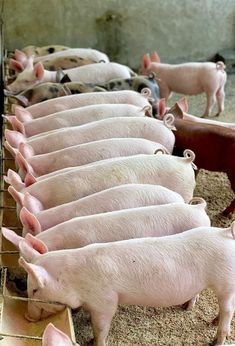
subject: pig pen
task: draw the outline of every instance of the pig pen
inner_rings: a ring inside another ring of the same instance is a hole
[[[108,345],[113,346],[120,345],[131,345],[148,346],[157,345],[161,346],[190,345],[209,345],[216,333],[216,328],[211,323],[218,311],[217,300],[213,292],[206,290],[201,295],[193,311],[184,311],[181,307],[163,308],[145,308],[137,306],[119,306],[118,311],[113,320],[108,340]],[[208,213],[212,222],[212,226],[218,226],[225,227],[231,224],[234,217],[230,219],[222,216],[221,212],[230,202],[234,197],[228,180],[225,174],[201,170],[197,177],[197,186],[194,195],[205,198],[208,204]],[[92,333],[89,315],[82,310],[72,312],[73,322],[76,335],[76,341],[82,346],[86,346],[92,337]],[[233,112],[233,108],[235,104],[235,75],[229,75],[226,87],[226,93],[225,110],[218,120],[235,122],[235,116]],[[10,323],[10,316],[14,317],[14,309],[11,311],[7,296],[3,301],[9,309],[3,307],[1,332],[16,334],[15,324],[18,320],[14,323]],[[199,115],[203,113],[205,102],[205,95],[200,96],[188,97],[189,107],[189,113]],[[13,343],[13,338],[5,338],[1,343],[5,345],[40,345],[40,334],[43,329],[37,331],[39,339],[26,339],[22,344],[22,339],[16,338],[16,343]],[[6,214],[6,208],[3,213],[4,219],[4,225],[20,228],[20,224],[16,220],[15,210],[10,208]],[[12,201],[6,191],[4,191],[4,204],[14,208]],[[235,326],[232,322],[231,335],[227,343],[235,342]],[[169,102],[169,106],[173,105],[181,96],[175,94]],[[59,327],[68,321],[60,316],[57,317]],[[4,266],[8,266],[5,254],[2,263]],[[8,164],[4,164],[4,170],[12,163],[9,159]],[[11,327],[10,333],[8,327]]]

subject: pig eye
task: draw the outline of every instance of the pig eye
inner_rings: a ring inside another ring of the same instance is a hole
[[[38,290],[38,289],[34,289],[33,292],[33,296]]]

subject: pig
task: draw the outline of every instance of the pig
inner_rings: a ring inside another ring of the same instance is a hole
[[[162,121],[147,117],[122,117],[110,118],[101,120],[78,126],[70,127],[63,127],[60,129],[54,130],[33,136],[27,139],[24,135],[16,131],[5,130],[5,137],[10,146],[14,148],[19,148],[20,143],[26,143],[30,145],[33,150],[34,155],[43,154],[80,144],[111,138],[141,138],[160,143],[162,145],[171,153],[173,149],[175,139],[173,132],[174,126],[172,126],[174,119],[173,115],[167,114]],[[58,142],[58,135],[61,140]]]
[[[107,90],[99,86],[93,86],[92,84],[88,84],[76,82],[70,82],[66,83],[43,83],[27,89],[19,94],[12,93],[5,89],[4,94],[9,97],[11,103],[17,104],[26,107],[54,98],[69,95],[83,93],[91,92],[106,91]]]
[[[73,68],[85,65],[92,64],[93,64],[97,62],[91,59],[86,59],[76,56],[72,55],[68,55],[70,56],[61,57],[57,57],[55,58],[42,61],[42,64],[45,69],[51,71],[57,71],[61,69],[64,70]],[[20,62],[14,59],[10,59],[9,64],[9,68],[16,72],[16,74],[23,72],[25,68],[24,64],[20,63]]]
[[[30,155],[33,151],[32,147],[26,144],[20,144],[20,152],[17,153],[15,158],[19,167],[24,174],[31,173],[36,177],[68,167],[81,166],[90,163],[111,158],[129,156],[141,154],[152,154],[160,149],[165,153],[169,153],[164,146],[155,142],[140,138],[112,138],[110,139],[95,141],[69,147],[46,154],[31,156],[27,157],[28,153]],[[26,159],[21,153],[25,154]]]
[[[197,122],[208,124],[217,125],[229,128],[235,130],[235,123],[228,123],[214,120],[201,118],[187,113],[188,111],[188,105],[187,100],[186,98],[182,98],[176,102],[171,108],[166,108],[165,102],[164,98],[160,100],[158,106],[158,111],[157,118],[160,119],[167,113],[173,114],[176,118],[194,121]]]
[[[25,65],[30,57],[34,55],[34,59],[33,62],[36,63],[40,61],[44,62],[42,61],[52,60],[59,57],[74,56],[76,56],[85,59],[91,59],[96,62],[100,62],[101,61],[105,62],[109,62],[109,60],[108,56],[104,53],[100,51],[94,49],[88,48],[68,48],[68,49],[61,51],[48,52],[42,56],[40,53],[40,57],[37,53],[28,54],[18,50],[15,50],[14,58],[18,61]]]
[[[39,118],[30,118],[30,113],[26,113],[20,109],[16,109],[16,116],[4,116],[11,124],[14,130],[23,133],[26,137],[30,137],[45,132],[58,129],[63,127],[67,127],[83,125],[92,122],[108,118],[119,117],[143,117],[146,115],[150,116],[152,111],[151,106],[146,106],[143,108],[129,104],[108,104],[99,104],[95,105],[91,105],[67,110],[55,113]]]
[[[131,239],[147,237],[159,237],[183,232],[192,228],[203,226],[210,226],[210,220],[205,211],[206,203],[203,199],[197,197],[191,200],[189,204],[183,203],[173,203],[162,205],[148,206],[115,211],[103,213],[80,217],[76,217],[59,224],[40,233],[39,223],[35,216],[27,214],[27,219],[26,221],[30,228],[27,233],[25,239],[33,244],[37,249],[37,241],[50,251],[83,247],[95,243],[103,243]],[[2,228],[3,235],[18,248],[20,241],[24,238],[7,228]],[[33,258],[29,255],[26,259],[30,262]],[[36,234],[36,238],[30,236]]]
[[[157,184],[168,188],[180,194],[187,203],[192,198],[195,185],[195,180],[194,169],[196,168],[193,163],[195,156],[193,152],[185,149],[183,158],[159,153],[155,155],[138,155],[130,157],[117,158],[106,162],[99,162],[88,166],[78,167],[64,173],[55,175],[49,178],[34,183],[28,187],[21,180],[17,173],[10,171],[12,174],[8,174],[7,182],[12,185],[8,187],[9,192],[21,208],[22,206],[23,193],[28,192],[32,195],[34,206],[34,212],[46,209],[82,198],[97,192],[116,186],[127,184],[134,184],[138,183],[145,184]]]
[[[29,46],[23,47],[21,51],[17,50],[15,50],[15,54],[23,52],[24,53],[28,56],[34,55],[37,56],[42,56],[50,54],[57,52],[59,52],[70,49],[70,47],[59,45],[52,45],[40,47],[39,47],[31,45]]]
[[[196,163],[199,169],[202,168],[212,171],[226,172],[229,179],[233,190],[235,193],[235,183],[234,170],[235,168],[233,160],[231,160],[231,156],[235,151],[235,132],[233,129],[222,126],[198,121],[179,119],[181,118],[175,120],[176,130],[176,141],[174,150],[174,154],[178,155],[182,154],[184,147],[189,147],[195,151],[197,159],[196,158]],[[160,119],[166,114],[165,100],[160,100],[158,110]],[[175,105],[172,110],[175,115],[182,113],[182,109],[181,106],[184,107],[185,102],[182,100]],[[229,206],[223,211],[224,216],[228,216],[235,211],[235,200],[233,200]]]
[[[45,329],[43,334],[42,341],[42,346],[71,346],[75,345],[80,346],[77,344],[72,342],[67,335],[60,330],[55,327],[52,323],[49,323]]]
[[[128,89],[137,91],[138,92],[142,92],[140,91],[144,88],[148,88],[151,90],[151,94],[154,102],[158,102],[160,98],[159,88],[157,83],[153,75],[154,74],[149,74],[149,76],[138,76],[126,79],[115,79],[111,80],[107,83],[106,84],[101,86],[110,91],[117,90],[128,90]]]
[[[129,78],[135,74],[129,67],[117,63],[113,63],[95,63],[78,67],[73,68],[62,71],[62,73],[67,75],[70,81],[75,81],[85,83],[103,84],[114,78]],[[23,72],[19,73],[16,79],[11,84],[7,85],[7,89],[11,91],[16,93],[20,92],[26,88],[33,86],[40,83],[47,82],[60,82],[60,74],[57,73],[61,71],[53,71],[45,70],[41,62],[39,62],[33,66],[30,64],[27,65]]]
[[[12,105],[12,109],[14,113],[19,109],[23,112],[25,112],[25,116],[28,115],[30,120],[33,118],[37,118],[61,111],[82,107],[90,105],[101,104],[131,104],[143,108],[146,106],[151,106],[148,100],[151,95],[151,91],[148,89],[143,89],[140,93],[133,91],[128,90],[126,91],[100,92],[94,92],[76,95],[72,95],[61,97],[58,100],[54,99],[43,102],[39,104],[33,105],[24,109],[22,106]]]
[[[61,310],[67,305],[74,309],[83,306],[90,312],[96,346],[105,346],[111,322],[119,304],[135,304],[143,306],[165,307],[184,303],[206,288],[212,288],[218,298],[219,306],[219,321],[216,339],[213,345],[223,345],[230,332],[230,325],[234,310],[234,295],[235,287],[232,279],[235,275],[235,265],[234,261],[235,245],[234,239],[235,223],[233,222],[229,228],[205,227],[195,228],[179,234],[157,238],[142,238],[102,244],[92,244],[81,249],[69,250],[64,250],[48,253],[46,247],[41,247],[40,252],[34,250],[32,246],[23,239],[20,243],[21,254],[26,257],[31,253],[34,263],[28,263],[22,256],[19,260],[19,265],[25,269],[28,274],[28,297],[36,299],[52,300],[62,304],[52,305],[29,301],[26,316],[28,320],[35,322]]]
[[[231,129],[220,126],[201,123],[188,120],[175,119],[175,125],[177,130],[175,133],[176,142],[173,154],[180,155],[185,148],[190,148],[195,152],[196,156],[195,162],[198,168],[202,168],[211,171],[225,172],[227,175],[230,181],[232,189],[235,193],[235,161],[232,159],[235,154],[235,131]],[[226,216],[235,212],[235,198],[231,203],[222,213]]]
[[[101,191],[75,201],[58,206],[39,212],[34,217],[34,204],[32,203],[32,199],[29,193],[25,193],[23,200],[23,207],[20,214],[20,217],[23,228],[22,234],[23,238],[30,230],[34,234],[38,233],[75,217],[90,215],[125,209],[148,206],[149,205],[160,205],[172,203],[184,203],[183,198],[177,193],[159,185],[143,184],[126,184],[124,185],[116,186],[106,190]],[[33,219],[33,223],[29,221]]]
[[[217,115],[224,111],[224,100],[225,96],[224,89],[227,77],[225,70],[225,66],[223,62],[219,62],[215,63],[211,62],[197,63],[187,63],[175,65],[161,63],[158,55],[155,51],[151,56],[145,54],[142,60],[141,74],[146,74],[153,72],[157,74],[160,91],[160,97],[167,100],[170,96],[172,91],[188,95],[196,95],[205,92],[207,97],[207,105],[203,117],[209,116],[216,99],[218,104],[218,110]]]

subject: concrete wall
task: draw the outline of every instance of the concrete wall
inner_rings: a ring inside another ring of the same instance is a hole
[[[229,0],[100,0],[5,0],[5,42],[8,49],[20,48],[30,44],[40,45],[57,44],[63,44],[73,47],[93,47],[104,51],[111,56],[111,59],[127,64],[134,68],[139,67],[141,58],[144,53],[156,50],[164,62],[176,62],[208,59],[218,51],[224,48],[235,48],[235,0]]]

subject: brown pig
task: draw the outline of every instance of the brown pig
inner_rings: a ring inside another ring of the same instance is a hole
[[[195,163],[199,169],[202,168],[211,171],[226,172],[230,181],[232,189],[235,192],[235,132],[234,130],[220,126],[208,124],[181,119],[175,119],[175,126],[177,130],[175,133],[175,147],[173,154],[179,155],[186,148],[193,150],[196,156]],[[235,198],[228,207],[222,212],[225,215],[235,212]]]

